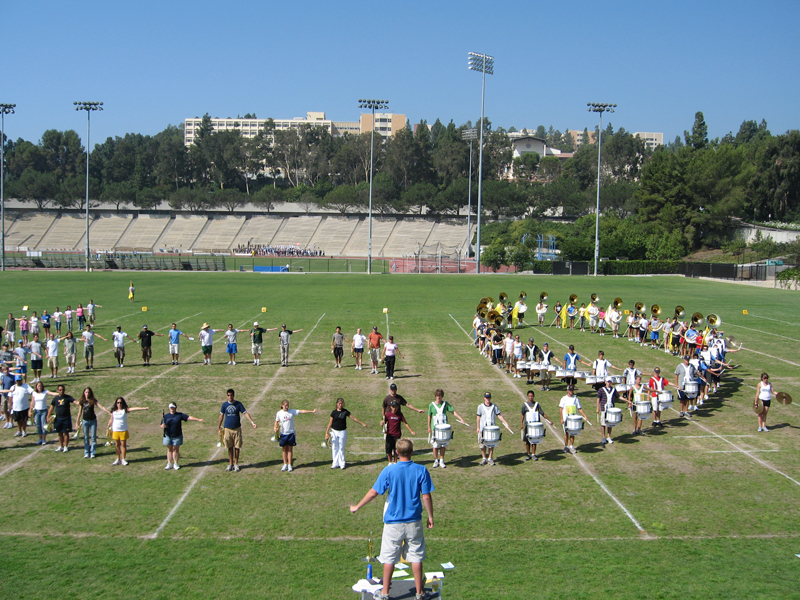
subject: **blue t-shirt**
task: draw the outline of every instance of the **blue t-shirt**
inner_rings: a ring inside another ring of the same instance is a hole
[[[382,495],[389,491],[384,514],[384,523],[411,523],[421,520],[422,514],[421,494],[430,494],[434,489],[430,475],[427,469],[423,466],[410,461],[400,461],[384,468],[373,486],[373,490]]]
[[[246,410],[242,403],[238,401],[234,401],[233,403],[227,401],[222,404],[220,413],[225,415],[223,427],[227,429],[238,429],[241,425],[241,421],[240,414],[246,413]]]
[[[165,414],[163,418],[163,422],[165,426],[164,432],[167,437],[174,438],[182,437],[182,421],[188,421],[188,415],[177,412],[175,414],[169,413]]]
[[[182,334],[182,331],[175,329],[169,329],[169,344],[179,344],[180,340],[179,339]]]
[[[49,314],[44,314],[41,316],[41,320],[44,327],[49,327],[50,325],[51,315]]]
[[[2,374],[2,389],[9,389],[15,384],[14,376],[6,374]],[[0,397],[8,397],[8,394],[0,394]]]
[[[568,370],[575,370],[579,361],[582,359],[577,353],[573,355],[567,353],[564,357],[565,368]]]

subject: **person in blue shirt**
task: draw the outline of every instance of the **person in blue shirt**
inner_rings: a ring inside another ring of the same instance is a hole
[[[226,393],[227,395],[227,401],[222,404],[220,414],[218,425],[218,429],[223,432],[223,445],[228,449],[229,459],[229,464],[225,470],[239,472],[239,458],[242,441],[241,420],[240,415],[244,414],[255,430],[258,427],[252,419],[242,403],[235,399],[235,393],[233,389],[228,389]]]
[[[179,470],[180,447],[183,443],[182,421],[192,421],[203,422],[203,419],[194,417],[187,414],[178,412],[176,404],[173,402],[168,405],[169,413],[163,416],[161,426],[164,432],[163,441],[163,445],[167,447],[167,463],[164,470]]]
[[[389,598],[388,594],[395,565],[401,558],[401,549],[404,541],[407,545],[407,559],[411,563],[416,587],[416,600],[424,600],[427,596],[424,587],[422,562],[426,555],[422,512],[423,504],[427,512],[427,528],[431,529],[434,523],[432,493],[434,489],[429,472],[424,466],[412,462],[413,441],[403,438],[396,443],[396,450],[399,458],[397,462],[384,468],[373,486],[358,504],[350,506],[350,512],[354,513],[378,496],[389,492],[384,511],[384,526],[379,560],[384,566],[382,591],[375,592],[375,600],[385,600]]]
[[[191,338],[178,329],[176,323],[172,323],[171,328],[168,333],[169,339],[169,351],[172,361],[171,365],[179,365],[179,345],[181,336],[191,340]]]

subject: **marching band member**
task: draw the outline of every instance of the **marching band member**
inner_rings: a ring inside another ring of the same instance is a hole
[[[505,364],[505,373],[511,373],[511,370],[515,367],[514,354],[514,341],[511,332],[507,332],[506,336],[503,340],[503,361]]]
[[[492,395],[487,390],[484,395],[484,402],[478,406],[476,422],[476,428],[479,435],[479,446],[481,450],[482,457],[480,465],[494,465],[493,455],[494,447],[488,447],[488,459],[487,456],[487,447],[483,443],[483,431],[486,426],[495,426],[495,417],[499,418],[504,425],[511,431],[510,427],[505,419],[501,414],[499,407],[491,401]]]
[[[550,391],[550,383],[551,379],[550,375],[550,371],[544,368],[552,364],[552,361],[559,362],[552,351],[549,348],[548,343],[544,343],[540,356],[541,362],[543,369],[540,373],[540,375],[542,386],[542,391]]]
[[[526,461],[531,460],[538,461],[536,454],[537,443],[531,444],[526,435],[526,424],[529,422],[540,422],[542,417],[546,420],[553,426],[553,423],[544,412],[540,404],[534,400],[535,394],[533,390],[527,391],[527,400],[523,403],[521,411],[521,425],[522,437],[526,447]]]
[[[597,392],[597,408],[596,412],[599,416],[601,427],[601,445],[612,444],[611,433],[613,427],[607,425],[605,416],[607,408],[614,408],[614,401],[618,398],[618,394],[612,383],[610,377],[606,377],[605,384]]]
[[[540,300],[535,309],[538,319],[539,326],[543,328],[546,314],[548,309],[546,304],[545,304]]]
[[[503,344],[504,344],[502,335],[499,330],[494,330],[491,338],[492,352],[492,364],[502,368],[503,362]]]
[[[628,327],[626,332],[629,342],[633,341],[634,337],[634,332],[637,330],[634,328],[635,316],[633,312],[630,312],[626,318],[626,322]]]
[[[599,310],[594,301],[592,301],[589,306],[586,310],[586,315],[587,313],[589,317],[590,329],[590,333],[595,333],[598,325],[598,318]]]
[[[629,411],[633,420],[633,435],[642,435],[643,433],[641,429],[643,422],[638,416],[635,405],[635,402],[644,400],[649,389],[647,386],[642,383],[641,373],[636,370],[635,380],[629,391],[627,400]]]
[[[769,381],[769,376],[766,372],[762,372],[760,380],[756,387],[756,392],[754,406],[757,406],[760,399],[765,409],[758,415],[758,432],[765,432],[769,431],[766,425],[766,420],[770,405],[772,395],[777,395],[772,385]]]
[[[628,363],[628,367],[624,370],[622,374],[625,380],[624,383],[630,385],[634,384],[637,376],[641,375],[641,371],[635,368],[635,362],[632,358]]]
[[[560,302],[561,301],[557,301],[555,307],[554,306],[554,311],[556,315],[556,329],[561,328],[562,325],[561,320],[562,306]]]
[[[598,318],[599,336],[605,336],[606,318],[606,311],[600,306],[598,314]]]
[[[528,339],[528,344],[524,347],[525,355],[526,353],[525,359],[528,363],[535,362],[540,362],[541,352],[538,347],[534,343],[534,338],[532,337]],[[534,381],[534,372],[531,368],[527,368],[527,385],[533,385]]]
[[[581,332],[585,332],[586,314],[586,308],[585,303],[582,303],[579,310],[580,330]]]
[[[474,317],[472,325],[473,329],[472,336],[474,341],[474,345],[479,348],[479,342],[478,329],[482,322],[477,312]]]
[[[590,367],[592,366],[591,364],[582,360],[580,356],[574,351],[574,345],[570,344],[568,348],[568,352],[564,355],[563,364],[564,368],[569,371],[575,371],[577,368],[577,364],[580,363]],[[575,386],[577,382],[575,377],[568,376],[563,380],[569,385]]]
[[[444,393],[443,389],[435,389],[435,400],[428,406],[428,434],[432,446],[434,459],[433,468],[439,467],[443,469],[447,467],[444,462],[446,447],[438,443],[433,435],[436,425],[443,425],[448,423],[447,414],[449,412],[453,414],[462,424],[468,425],[449,402],[443,401]]]
[[[678,394],[680,402],[680,407],[679,416],[689,418],[691,418],[689,411],[691,407],[689,403],[690,398],[685,391],[685,384],[694,381],[697,376],[697,370],[690,362],[689,355],[685,355],[681,358],[683,362],[676,367],[675,373],[675,385],[678,389]]]
[[[664,338],[664,353],[671,353],[672,333],[673,326],[671,318],[668,317],[663,325],[662,329]]]
[[[685,322],[677,322],[673,324],[673,356],[683,355],[685,352],[685,334],[688,330],[688,324]]]
[[[640,324],[642,316],[638,314],[635,314],[632,322],[631,327],[633,332],[634,338],[635,343],[641,343],[640,328]]]
[[[618,309],[612,306],[610,310],[607,314],[611,324],[613,338],[616,339],[620,337],[619,333],[620,323],[622,319],[622,315]]]
[[[646,315],[643,314],[639,319],[638,336],[639,345],[643,347],[646,343],[647,339],[647,334],[649,326],[649,321]]]
[[[524,371],[526,369],[525,354],[525,346],[521,341],[519,335],[516,335],[514,339],[513,349],[514,363],[514,378],[521,378],[520,369],[520,363]]]
[[[689,357],[694,356],[696,350],[699,333],[697,331],[694,324],[690,324],[687,331],[684,335],[685,343],[685,350],[684,354]]]
[[[602,378],[603,382],[610,374],[608,369],[615,369],[621,372],[621,369],[613,366],[609,361],[604,358],[604,351],[598,351],[598,357],[592,364],[593,375]],[[602,383],[596,383],[594,386],[595,391],[598,391],[606,384]]]
[[[573,453],[577,452],[574,446],[574,435],[569,435],[566,428],[566,419],[567,415],[576,414],[580,413],[587,422],[588,420],[582,408],[579,400],[574,394],[574,386],[570,385],[567,388],[567,395],[563,396],[559,403],[560,418],[564,432],[564,451]]]
[[[578,309],[574,305],[570,303],[567,308],[567,314],[569,322],[569,329],[574,331],[575,323],[575,319],[578,313]]]
[[[648,388],[651,393],[651,402],[653,410],[653,428],[663,428],[663,425],[661,421],[661,412],[659,409],[658,394],[661,392],[666,390],[666,386],[669,385],[668,379],[661,377],[660,367],[655,367],[653,376],[650,378]]]
[[[515,305],[515,309],[517,312],[518,327],[527,326],[527,323],[524,322],[524,318],[528,308],[524,301],[520,298]]]
[[[657,316],[653,316],[649,326],[650,334],[651,348],[656,349],[659,347],[660,343],[659,344],[660,331],[663,326],[663,322],[660,321]]]

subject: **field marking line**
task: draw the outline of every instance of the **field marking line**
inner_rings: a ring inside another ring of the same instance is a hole
[[[708,438],[712,438],[716,437],[712,435],[685,436],[678,435],[669,437],[674,438],[693,439]],[[738,437],[746,437],[748,438],[753,437],[757,437],[749,434],[744,434],[742,435],[732,435],[726,436],[731,438]]]
[[[725,323],[726,327],[729,326],[737,327],[752,331],[777,337],[797,342],[800,342],[800,340],[796,338],[789,337],[757,329],[750,328],[745,326],[729,323]]]
[[[115,350],[114,346],[104,351],[95,355],[95,357],[99,357],[104,355]],[[200,312],[175,322],[177,324],[181,322],[200,315],[203,313]],[[153,331],[158,331],[170,328],[171,324],[164,327],[154,329]],[[137,312],[132,314],[138,314]],[[132,336],[127,336],[130,337]]]
[[[15,469],[29,460],[39,452],[48,446],[41,446],[15,463],[9,466],[2,471],[0,471],[0,477],[11,471]]]
[[[800,367],[800,363],[793,362],[782,358],[771,355],[745,347],[741,349],[743,350],[751,352],[777,360],[784,362],[791,365]]]
[[[594,473],[585,462],[575,452],[570,455],[577,461],[580,466],[617,505],[644,537],[651,537],[641,524],[611,491]],[[526,398],[518,387],[508,379],[502,376],[502,373],[497,373],[501,375],[503,381],[524,399]],[[563,431],[558,431],[554,425],[548,425],[548,427],[559,440]],[[472,337],[450,313],[451,318],[467,337]]]
[[[214,461],[223,448],[215,448],[214,454],[205,462],[207,463],[198,473],[193,479],[188,487],[155,531],[151,534],[143,536],[146,539],[156,539],[182,505],[192,490],[205,474],[211,466],[211,462]],[[277,370],[269,380],[259,395],[250,404],[253,410],[265,396],[279,376],[283,371]],[[324,312],[314,326],[307,334],[290,355],[290,360],[298,352],[305,342],[312,334],[325,316]]]
[[[757,315],[750,313],[749,316],[752,317],[764,319],[769,320],[788,325],[792,326],[796,326],[799,324],[795,322],[789,322],[771,318]]]
[[[736,453],[745,452],[745,451],[734,450],[730,450],[728,451],[706,451],[706,453]],[[751,450],[746,452],[779,452],[781,450],[776,450],[772,449],[774,450]]]
[[[799,481],[784,473],[772,465],[752,455],[752,451],[747,451],[736,445],[736,444],[701,424],[694,418],[690,418],[688,421],[727,443],[741,453],[746,455],[763,466],[781,475],[796,485],[800,486],[800,481]],[[679,411],[673,408],[669,408],[672,411],[679,414]]]

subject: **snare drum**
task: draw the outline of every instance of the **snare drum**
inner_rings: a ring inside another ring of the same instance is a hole
[[[526,423],[526,435],[527,441],[531,444],[537,444],[541,442],[545,436],[546,431],[543,422],[540,421],[536,422],[532,421]]]
[[[623,383],[619,383],[614,386],[619,395],[625,394],[627,393],[631,386],[628,384]]]
[[[565,429],[568,435],[573,436],[578,435],[583,428],[584,424],[583,416],[577,415],[567,415],[565,423]]]
[[[434,433],[433,440],[439,447],[447,447],[447,446],[452,438],[452,428],[450,424],[437,424],[434,429]]]
[[[484,446],[493,448],[499,444],[501,438],[501,434],[499,426],[486,426],[482,431],[482,442]]]
[[[587,376],[586,381],[587,385],[593,385],[599,382],[601,378],[599,378],[595,376]]]
[[[609,376],[613,384],[621,384],[624,382],[624,378],[621,376],[616,375],[618,376]]]
[[[645,420],[649,418],[652,412],[652,406],[650,400],[636,401],[635,404],[637,415],[640,420]]]
[[[557,366],[553,365],[547,365],[547,371],[550,372],[556,372],[557,370]]]
[[[605,413],[605,421],[607,427],[613,427],[621,423],[622,419],[622,409],[614,407],[607,409]]]
[[[690,398],[695,398],[697,395],[699,390],[699,386],[697,382],[692,381],[684,383],[684,391],[686,395]]]
[[[576,371],[576,378],[581,379],[587,379],[592,375],[587,371]]]
[[[567,377],[567,370],[563,369],[556,369],[556,377],[559,378],[563,378]]]
[[[664,411],[670,408],[673,401],[673,396],[671,391],[663,391],[658,394],[658,411]]]

